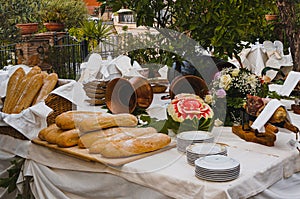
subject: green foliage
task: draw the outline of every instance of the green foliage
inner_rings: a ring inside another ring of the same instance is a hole
[[[57,1],[49,0],[41,0],[40,14],[43,22],[51,22],[64,23],[66,28],[77,27],[79,27],[82,22],[87,19],[87,11],[86,6],[84,2],[80,0],[55,0]]]
[[[12,166],[7,170],[8,174],[8,177],[6,178],[0,178],[0,187],[7,188],[8,188],[8,193],[9,193],[13,192],[16,188],[16,183],[20,173],[25,160],[26,159],[20,158],[14,159],[16,160],[11,161]]]
[[[37,14],[38,4],[39,0],[11,0],[9,1],[2,1],[0,5],[0,44],[6,44],[11,42],[15,42],[20,36],[18,29],[14,26],[18,23],[22,23],[39,22],[39,17]]]
[[[148,115],[143,115],[139,118],[144,122],[148,124],[143,125],[143,127],[151,127],[155,128],[158,132],[168,134],[168,130],[172,130],[175,134],[186,131],[190,131],[199,130],[207,131],[211,129],[212,127],[212,121],[214,121],[210,118],[206,119],[202,118],[199,120],[195,118],[191,120],[189,119],[185,120],[182,122],[175,122],[169,114],[167,120],[158,120],[154,118],[152,118]]]
[[[126,6],[136,12],[137,25],[143,25],[160,28],[166,27],[187,34],[193,39],[199,42],[202,47],[206,48],[211,45],[214,46],[215,56],[224,57],[224,55],[232,56],[232,54],[237,54],[244,47],[241,43],[241,41],[248,41],[254,43],[257,38],[261,38],[264,34],[265,26],[267,26],[264,17],[267,8],[274,6],[274,2],[257,0],[250,1],[234,0],[225,0],[227,1],[213,0],[191,1],[179,0],[175,1],[171,0],[160,0],[156,1],[138,0],[123,0],[119,1],[107,0],[105,5],[111,6],[115,11],[123,6]]]
[[[87,38],[89,40],[95,40],[98,42],[102,41],[106,38],[111,34],[112,34],[112,26],[110,26],[106,24],[105,25],[102,21],[96,22],[92,20],[93,21],[85,21],[81,24],[83,33]]]

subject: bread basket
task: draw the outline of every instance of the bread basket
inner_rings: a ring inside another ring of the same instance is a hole
[[[76,110],[78,108],[73,103],[66,99],[58,95],[54,94],[49,94],[47,98],[45,100],[45,104],[53,110],[47,117],[47,123],[48,127],[51,124],[55,123],[55,117],[64,112],[72,110]],[[23,140],[28,140],[28,138],[24,136],[24,135],[14,128],[10,126],[0,126],[0,134],[6,135]],[[57,87],[65,84],[69,82],[67,81],[59,80]]]

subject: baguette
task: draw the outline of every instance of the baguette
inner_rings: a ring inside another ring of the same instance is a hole
[[[35,96],[37,96],[33,102],[33,104],[35,104],[45,99],[48,95],[55,87],[57,83],[58,79],[58,75],[56,73],[52,73],[48,75],[43,80],[43,85],[40,90],[38,94]]]
[[[79,136],[79,130],[77,129],[71,129],[73,130],[68,130],[63,132],[57,136],[56,140],[56,144],[60,147],[69,147],[76,146],[78,144]]]
[[[120,141],[113,141],[109,142],[105,145],[94,143],[89,149],[89,153],[96,153],[96,154],[100,153],[102,156],[110,158],[117,158],[135,155],[153,151],[160,149],[166,146],[171,142],[171,138],[168,135],[160,133],[155,133],[153,134],[148,134],[134,138],[126,140]]]
[[[56,125],[62,129],[67,130],[76,128],[77,125],[78,127],[79,121],[80,123],[83,119],[91,117],[96,117],[99,115],[104,114],[101,112],[81,111],[68,111],[63,113],[62,113],[55,118],[55,121]]]
[[[57,137],[62,133],[64,132],[64,131],[55,125],[55,126],[48,131],[49,132],[45,134],[44,137],[47,142],[51,144],[56,144]]]
[[[110,141],[115,140],[123,140],[132,138],[147,134],[153,133],[157,133],[156,129],[155,129],[151,127],[144,128],[126,127],[114,127],[116,128],[111,128],[103,130],[87,133],[83,135],[79,138],[78,145],[81,148],[89,148],[93,143],[98,142],[98,144],[103,143],[101,144],[106,144]]]
[[[79,123],[79,129],[81,133],[108,128],[113,127],[133,127],[137,125],[138,124],[138,120],[137,119],[134,115],[126,113],[122,113],[124,114],[103,114],[96,117],[95,117],[84,119]]]
[[[41,74],[37,74],[28,79],[27,85],[22,89],[15,106],[12,112],[13,113],[19,113],[23,110],[29,107],[34,99],[35,96],[39,91],[43,84],[43,78]]]
[[[25,76],[16,88],[16,90],[12,92],[14,92],[14,97],[12,97],[9,108],[7,111],[8,114],[13,113],[15,106],[16,108],[17,103],[21,96],[25,88],[31,81],[31,79],[34,75],[39,74],[40,74],[41,70],[40,68],[35,66],[35,67],[32,68]]]
[[[38,138],[45,141],[46,140],[45,137],[47,133],[50,133],[48,132],[55,128],[57,128],[56,124],[53,124],[41,130],[40,131],[38,135]]]
[[[2,112],[7,113],[9,113],[10,112],[12,108],[11,103],[12,105],[12,98],[14,97],[15,93],[16,90],[18,86],[23,79],[25,75],[25,70],[24,72],[23,68],[19,67],[19,68],[15,70],[15,71],[11,76],[9,79],[7,86],[6,95],[6,99],[3,107]]]

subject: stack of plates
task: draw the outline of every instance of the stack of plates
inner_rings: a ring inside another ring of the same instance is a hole
[[[195,160],[201,157],[207,156],[210,155],[227,155],[227,148],[223,145],[215,143],[194,143],[186,148],[187,162],[192,165],[194,166],[194,164]]]
[[[186,131],[188,132],[183,132],[177,135],[177,150],[185,153],[186,151],[187,146],[194,143],[213,142],[214,141],[214,137],[212,133],[205,131]]]
[[[201,157],[195,161],[195,176],[201,179],[220,182],[233,180],[237,178],[239,178],[238,177],[240,173],[240,166],[239,162],[227,156],[219,155],[211,155],[209,156]]]

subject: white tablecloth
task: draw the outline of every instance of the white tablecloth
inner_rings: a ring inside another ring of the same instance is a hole
[[[34,194],[38,198],[48,198],[52,196],[58,198],[138,198],[144,194],[150,194],[149,198],[248,198],[252,196],[259,197],[271,194],[299,194],[299,192],[279,192],[284,184],[280,180],[287,182],[291,181],[291,185],[299,183],[297,176],[293,176],[293,174],[300,171],[300,157],[298,151],[289,147],[286,143],[295,135],[282,128],[277,135],[277,140],[274,147],[269,147],[245,141],[233,134],[230,127],[217,127],[214,132],[216,138],[216,142],[220,142],[228,144],[228,156],[234,158],[240,162],[241,166],[241,173],[238,179],[232,181],[219,183],[200,180],[194,176],[194,168],[187,163],[185,155],[178,152],[176,148],[139,160],[130,163],[118,168],[113,168],[99,163],[89,162],[55,152],[44,147],[33,144],[29,147],[27,160],[25,170],[26,175],[33,176],[34,180],[32,186]],[[291,114],[293,121],[300,121],[300,116]],[[254,196],[261,192],[258,196]]]
[[[228,156],[233,158],[239,161],[241,165],[241,173],[238,179],[227,182],[212,182],[201,180],[195,177],[193,167],[187,163],[185,155],[178,152],[176,148],[129,163],[121,167],[114,168],[98,163],[85,161],[53,151],[44,147],[33,144],[28,141],[21,141],[5,135],[0,135],[0,149],[3,151],[8,151],[13,154],[21,155],[27,159],[24,169],[25,175],[29,176],[33,176],[32,190],[36,198],[157,198],[248,198],[253,196],[261,198],[275,194],[279,196],[283,194],[296,195],[300,196],[300,194],[297,189],[292,189],[292,186],[299,183],[298,178],[299,177],[292,175],[300,171],[300,157],[298,151],[290,147],[287,143],[290,139],[295,137],[295,135],[282,128],[277,135],[277,140],[274,147],[269,147],[245,141],[232,133],[230,127],[218,127],[214,129],[215,141],[224,143],[228,145]],[[292,121],[300,127],[300,115],[291,114]],[[288,182],[291,188],[282,192],[281,189],[284,185],[281,181]]]

